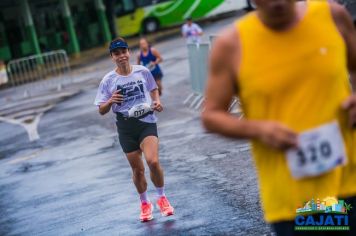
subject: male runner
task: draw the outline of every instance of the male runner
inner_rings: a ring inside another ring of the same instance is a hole
[[[249,14],[236,22],[232,27],[225,30],[215,42],[210,60],[209,77],[206,92],[205,110],[202,115],[203,123],[208,130],[230,137],[252,139],[252,151],[257,169],[262,206],[266,221],[271,223],[277,235],[296,235],[294,221],[297,206],[312,199],[322,199],[329,196],[337,196],[342,193],[344,197],[356,196],[356,180],[355,131],[349,126],[356,125],[356,96],[351,94],[349,79],[356,85],[356,33],[349,15],[343,7],[326,1],[317,1],[297,2],[293,0],[255,0],[257,11]],[[240,120],[226,111],[234,95],[239,95],[246,119]],[[349,221],[351,229],[356,229],[356,219],[352,217]],[[303,235],[316,235],[317,232],[298,232]],[[319,163],[323,168],[312,168],[314,162]],[[343,171],[342,165],[346,162],[348,171]],[[330,157],[333,161],[331,166],[326,159]],[[343,183],[347,178],[347,186]],[[345,154],[344,145],[347,149]]]
[[[109,49],[112,61],[116,64],[116,68],[112,71],[105,75],[100,84],[94,104],[98,106],[100,114],[104,115],[111,110],[116,114],[117,121],[116,123],[120,144],[132,169],[133,175],[133,181],[139,194],[141,202],[141,209],[140,220],[144,222],[153,219],[152,211],[153,207],[147,195],[147,184],[145,176],[144,164],[142,160],[142,152],[150,169],[150,177],[157,190],[158,198],[157,205],[162,215],[167,216],[174,214],[174,209],[170,204],[164,192],[164,178],[163,171],[158,158],[158,138],[156,122],[157,118],[153,112],[153,110],[160,112],[163,110],[160,100],[156,84],[149,70],[143,66],[139,65],[129,65],[130,53],[129,48],[126,42],[123,38],[117,38],[111,42]]]

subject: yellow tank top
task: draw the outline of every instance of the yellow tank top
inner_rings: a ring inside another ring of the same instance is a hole
[[[295,26],[286,32],[276,32],[266,27],[259,19],[255,13],[251,13],[236,22],[237,29],[241,44],[241,61],[237,78],[240,93],[238,94],[242,102],[246,119],[279,121],[298,133],[338,119],[346,144],[348,141],[346,113],[340,109],[341,104],[350,94],[351,90],[348,80],[348,72],[346,66],[346,46],[332,18],[330,7],[326,2],[317,2],[309,1],[307,5],[307,9],[303,19]],[[308,200],[330,196],[338,196],[341,179],[341,168],[337,168],[332,171],[318,177],[299,180],[293,179],[287,165],[285,154],[281,151],[277,151],[257,141],[252,141],[252,150],[257,170],[262,204],[266,221],[273,222],[284,220],[294,220],[296,208]]]

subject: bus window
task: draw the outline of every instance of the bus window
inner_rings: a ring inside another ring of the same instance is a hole
[[[114,9],[116,16],[121,16],[132,13],[135,11],[135,6],[133,1],[131,0],[116,0],[115,2]]]
[[[156,1],[154,0],[136,0],[137,4],[138,7],[142,7],[149,6],[153,4],[155,4]]]
[[[171,0],[136,0],[137,4],[137,7],[144,7],[154,5],[160,3],[166,2],[169,1],[173,1]]]
[[[169,1],[172,1],[170,0],[153,0],[154,3],[161,3]]]

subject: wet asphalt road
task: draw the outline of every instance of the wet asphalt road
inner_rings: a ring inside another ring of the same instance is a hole
[[[42,116],[39,125],[40,140],[29,142],[25,130],[19,126],[0,122],[0,235],[272,235],[269,226],[264,223],[259,203],[257,183],[247,141],[226,139],[204,132],[199,119],[199,113],[183,105],[183,101],[190,93],[188,58],[185,44],[182,38],[172,38],[155,45],[166,59],[162,65],[165,75],[163,82],[165,91],[162,99],[165,109],[159,116],[160,156],[161,163],[165,171],[166,192],[177,213],[169,218],[161,217],[156,208],[153,221],[146,223],[138,222],[139,208],[139,200],[131,178],[131,171],[119,145],[113,115],[100,116],[92,103],[96,93],[95,85],[105,73],[113,67],[109,59],[100,61],[75,74],[76,78],[89,79],[94,85],[58,103]],[[223,26],[232,22],[230,18],[225,20],[205,25],[204,29],[207,35],[214,34]],[[151,200],[156,200],[154,187],[149,180],[148,190]]]

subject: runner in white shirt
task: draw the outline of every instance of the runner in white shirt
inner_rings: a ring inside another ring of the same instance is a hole
[[[187,44],[192,43],[200,43],[201,39],[202,34],[203,36],[203,31],[200,26],[193,22],[191,17],[190,17],[186,19],[186,23],[182,26],[182,34],[185,39],[186,37],[186,40]]]
[[[153,111],[161,112],[163,108],[161,104],[156,83],[152,75],[148,69],[140,65],[130,65],[130,52],[126,41],[122,38],[117,38],[111,42],[109,50],[112,59],[117,67],[112,71],[105,75],[100,84],[94,104],[98,106],[100,115],[108,113],[111,109],[116,115],[117,122],[116,123],[120,144],[126,155],[133,172],[133,181],[140,196],[141,204],[141,208],[140,221],[148,221],[153,219],[152,211],[153,207],[147,196],[147,184],[144,171],[144,164],[142,160],[142,153],[143,153],[150,170],[151,179],[157,190],[158,198],[157,205],[162,215],[167,216],[174,214],[174,209],[170,204],[165,195],[164,190],[164,178],[163,171],[158,158],[158,140],[157,127],[156,123],[157,119]]]

